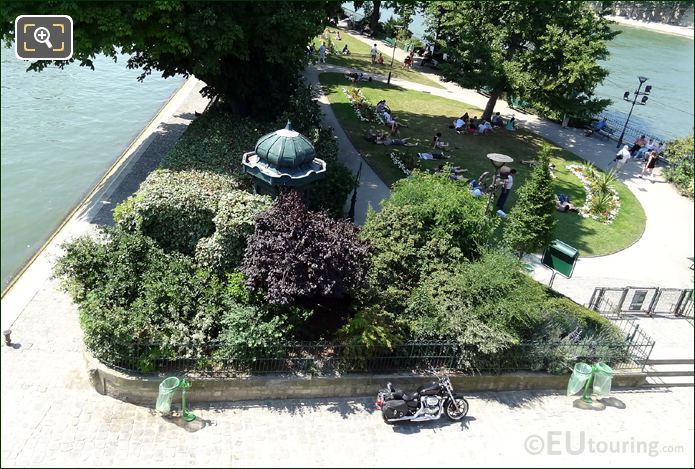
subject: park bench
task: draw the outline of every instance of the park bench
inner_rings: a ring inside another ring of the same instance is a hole
[[[527,114],[530,107],[530,103],[521,99],[511,96],[509,96],[507,101],[510,107],[510,108],[518,110]]]
[[[614,130],[608,127],[605,127],[596,132],[604,140],[609,140],[610,138],[614,136]]]
[[[395,43],[395,39],[390,37],[386,37],[382,42],[384,44],[388,46],[389,47],[394,47]]]
[[[492,92],[493,91],[491,87],[487,86],[482,86],[476,89],[478,93],[483,95],[484,96],[490,96]]]

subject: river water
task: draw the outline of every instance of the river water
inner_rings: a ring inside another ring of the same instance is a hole
[[[69,212],[84,196],[183,82],[182,78],[147,77],[142,84],[135,79],[140,72],[125,68],[125,57],[120,57],[118,63],[104,57],[95,59],[95,70],[72,64],[61,70],[53,68],[39,72],[25,72],[28,63],[16,59],[13,50],[2,47],[1,55],[1,216],[1,271],[3,288],[19,268],[33,255]]]
[[[636,105],[629,126],[666,140],[693,134],[693,112],[695,100],[694,95],[695,78],[694,73],[694,52],[695,48],[693,39],[639,28],[617,24],[613,26],[622,32],[609,43],[610,58],[603,64],[611,74],[596,91],[598,96],[612,100],[613,104],[607,108],[605,114],[610,118],[624,122],[630,110],[631,103],[624,102],[622,98],[625,91],[634,92],[639,84],[638,75],[649,78],[645,85],[652,85],[653,89],[645,106]],[[416,37],[423,37],[426,29],[423,16],[416,14],[409,28]],[[381,21],[385,21],[394,14],[392,9],[381,9]],[[353,8],[351,1],[342,5],[348,9]],[[361,17],[362,9],[356,12]]]

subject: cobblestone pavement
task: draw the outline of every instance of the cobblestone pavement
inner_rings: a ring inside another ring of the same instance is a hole
[[[574,407],[575,399],[555,394],[527,392],[479,393],[469,396],[471,409],[465,423],[441,421],[390,426],[383,423],[370,398],[327,400],[253,402],[195,405],[195,381],[189,396],[198,419],[186,425],[179,419],[163,419],[150,410],[96,394],[88,385],[81,350],[81,336],[75,307],[66,295],[57,291],[55,280],[47,282],[12,327],[14,347],[2,346],[1,466],[85,467],[134,466],[387,466],[450,466],[511,464],[529,466],[578,465],[693,466],[693,389],[683,388],[615,392],[601,412]],[[525,444],[540,455],[527,452]],[[581,448],[584,437],[584,452],[575,455]]]

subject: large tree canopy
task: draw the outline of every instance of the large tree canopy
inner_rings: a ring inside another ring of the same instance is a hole
[[[584,2],[566,1],[557,2],[479,1],[462,2],[440,1],[427,4],[426,13],[431,30],[441,51],[447,54],[447,61],[441,67],[445,78],[468,88],[488,87],[491,92],[483,117],[489,119],[502,92],[525,99],[543,110],[578,116],[597,113],[611,102],[594,97],[594,89],[607,76],[608,71],[600,66],[597,61],[606,59],[609,54],[606,43],[618,33],[609,28],[610,22]]]
[[[336,14],[340,5],[338,1],[300,2],[229,2],[168,0],[129,2],[75,2],[62,0],[58,1],[3,2],[0,9],[2,39],[9,45],[14,39],[14,18],[21,14],[68,14],[74,20],[74,55],[70,61],[54,62],[61,67],[73,61],[89,67],[97,54],[104,54],[115,59],[120,52],[131,54],[126,66],[143,70],[140,79],[156,70],[166,77],[177,75],[195,75],[208,85],[203,92],[210,96],[221,96],[237,111],[259,115],[277,112],[278,105],[282,105],[296,84],[298,75],[305,63],[305,46],[320,31],[326,19]],[[32,63],[29,69],[40,70],[49,65],[50,60]]]

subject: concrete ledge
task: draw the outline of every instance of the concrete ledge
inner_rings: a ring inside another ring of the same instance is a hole
[[[411,374],[352,374],[341,376],[319,377],[275,376],[257,376],[237,378],[191,378],[190,399],[196,402],[259,400],[275,399],[361,397],[373,395],[389,381],[402,389],[414,389],[433,378],[430,376]],[[158,393],[158,385],[164,379],[164,375],[132,375],[112,369],[85,353],[90,384],[97,392],[123,401],[153,407]],[[563,390],[567,388],[568,375],[554,375],[537,372],[517,372],[498,375],[489,374],[469,376],[451,374],[451,380],[455,389],[460,392],[526,390]],[[646,374],[637,370],[615,373],[612,387],[638,387],[646,382]]]

